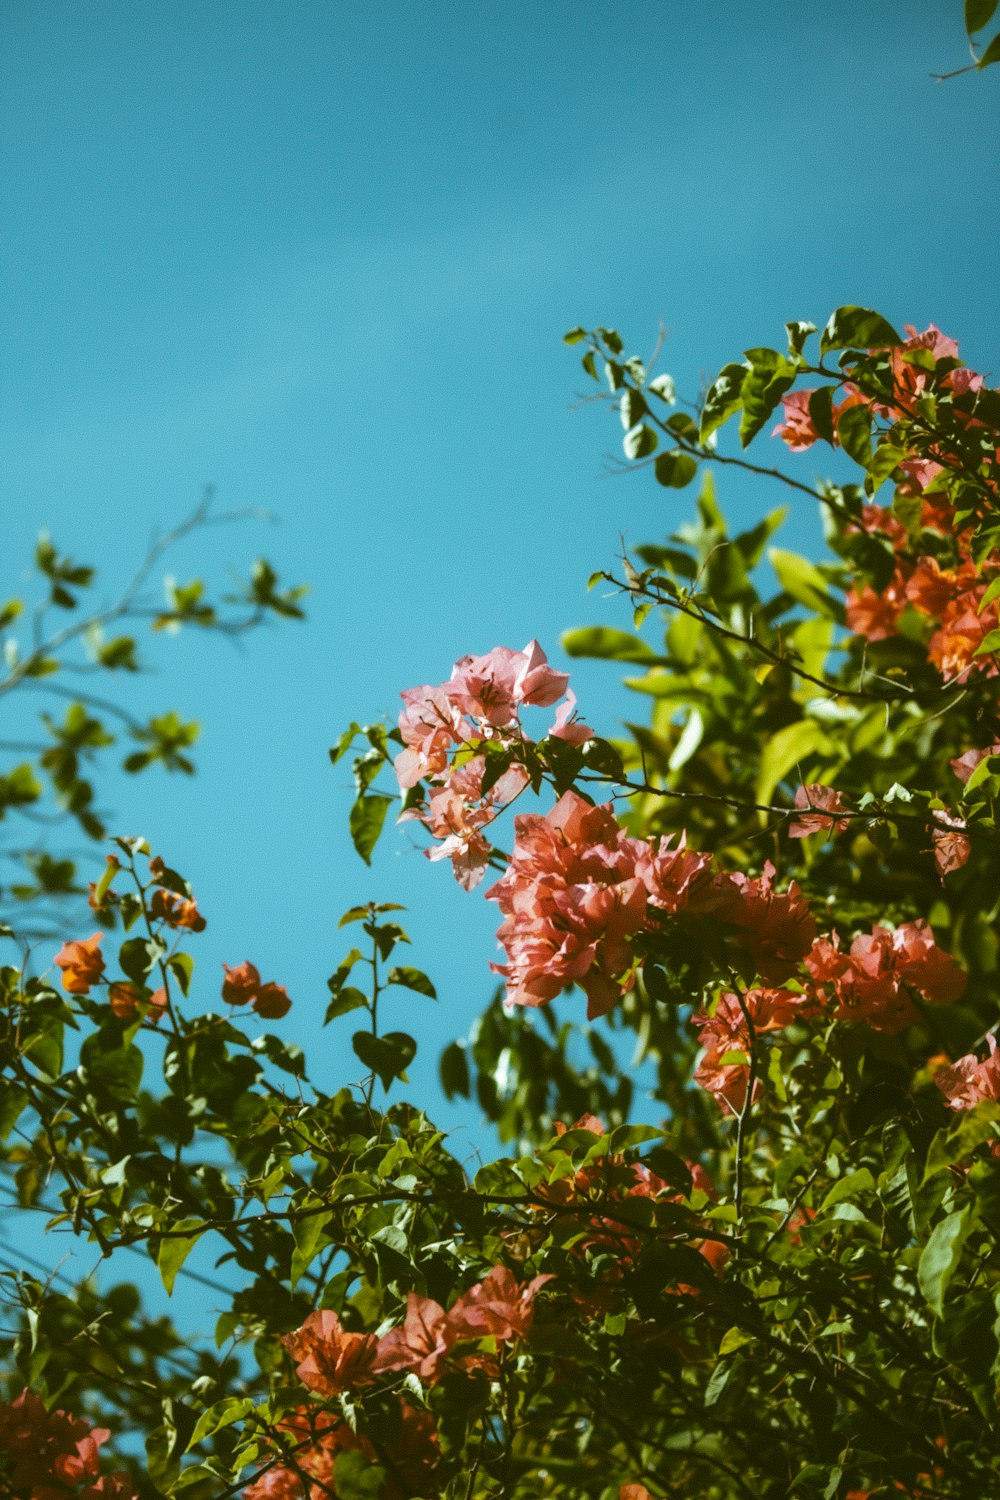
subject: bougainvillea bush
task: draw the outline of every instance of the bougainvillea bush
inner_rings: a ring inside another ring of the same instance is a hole
[[[874,311],[842,306],[822,329],[792,322],[779,346],[747,350],[691,407],[605,327],[567,335],[624,426],[624,464],[662,486],[674,530],[599,571],[602,620],[563,637],[568,655],[624,664],[636,719],[616,738],[535,641],[464,655],[432,685],[403,685],[398,723],[349,726],[330,756],[352,758],[358,791],[349,831],[362,860],[397,819],[422,840],[435,872],[497,908],[496,995],[469,1036],[441,1056],[443,1090],[495,1126],[503,1155],[470,1172],[405,1088],[422,1006],[436,995],[390,899],[347,911],[326,1014],[352,1082],[326,1093],[290,1034],[295,996],[256,966],[252,935],[217,975],[195,967],[203,914],[186,873],[137,838],[114,838],[91,884],[88,917],[0,972],[5,1196],[18,1212],[88,1243],[104,1274],[78,1286],[26,1272],[4,1274],[6,1389],[0,1407],[0,1493],[23,1498],[180,1495],[186,1500],[537,1497],[987,1497],[1000,1485],[1000,1122],[998,876],[1000,577],[1000,396],[938,328],[896,330]],[[731,535],[712,478],[732,466],[824,516],[828,554],[815,563],[774,544],[783,508]],[[168,1294],[207,1281],[218,1311],[214,1345],[191,1343],[183,1324],[143,1306],[123,1261],[152,1260]],[[825,452],[841,483],[812,480]],[[635,1069],[650,1086],[636,1125]]]

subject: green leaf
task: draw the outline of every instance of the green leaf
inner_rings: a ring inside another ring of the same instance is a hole
[[[170,956],[166,962],[168,968],[174,976],[184,996],[188,996],[194,968],[194,960],[189,954],[179,951]]]
[[[416,1055],[417,1043],[411,1036],[401,1032],[390,1032],[380,1036],[374,1036],[369,1032],[356,1032],[352,1038],[352,1045],[355,1053],[364,1065],[378,1076],[387,1091],[394,1078],[401,1078],[405,1081],[405,1071]]]
[[[795,367],[782,360],[777,366],[754,364],[748,374],[741,391],[743,410],[739,433],[741,444],[745,449],[763,428],[776,409],[782,396],[788,391],[794,382],[797,372]],[[773,351],[763,351],[769,354]]]
[[[385,1470],[362,1453],[354,1450],[338,1453],[334,1465],[335,1494],[342,1500],[377,1500],[383,1493]]]
[[[130,1041],[125,1043],[120,1023],[114,1022],[106,1025],[85,1039],[80,1050],[81,1071],[87,1085],[119,1105],[129,1104],[134,1100],[142,1078],[144,1062],[142,1051]]]
[[[646,424],[640,424],[626,433],[623,439],[623,449],[627,458],[631,460],[639,460],[648,456],[654,452],[658,445],[658,439],[654,430]]]
[[[870,1170],[865,1167],[849,1173],[834,1184],[826,1195],[820,1207],[821,1213],[837,1204],[875,1190],[875,1180]]]
[[[779,548],[770,548],[767,555],[783,589],[802,605],[841,624],[845,622],[844,604],[832,594],[826,581],[815,565],[797,554]]]
[[[831,350],[850,348],[863,350],[893,346],[901,343],[901,337],[892,326],[876,312],[854,305],[846,305],[833,312],[821,336],[820,348],[822,355]]]
[[[765,741],[760,760],[755,798],[765,804],[770,803],[774,789],[794,767],[814,753],[827,747],[827,735],[820,725],[810,719],[803,719],[783,727]]]
[[[161,1239],[157,1252],[157,1264],[166,1293],[171,1296],[177,1274],[191,1250],[200,1237],[201,1221],[197,1219],[187,1218],[170,1227],[174,1230],[196,1229],[200,1232],[187,1237],[182,1234],[173,1235]]]
[[[981,70],[1000,61],[1000,32],[992,38],[986,49],[981,56],[977,64],[977,68]]]
[[[10,1080],[0,1078],[0,1140],[6,1140],[29,1101],[28,1093],[18,1084]]]
[[[441,1083],[446,1099],[450,1100],[457,1095],[468,1099],[470,1095],[470,1075],[466,1047],[463,1041],[457,1040],[452,1042],[442,1051],[439,1063],[439,1072]]]
[[[872,415],[869,406],[859,404],[842,411],[837,423],[837,433],[843,450],[861,466],[867,468],[872,459],[871,436]]]
[[[349,818],[349,829],[355,849],[368,866],[371,862],[371,855],[383,828],[388,808],[397,799],[380,793],[367,793],[358,798],[352,806]]]
[[[691,455],[680,450],[671,450],[658,456],[654,466],[654,471],[657,482],[666,487],[681,489],[690,483],[697,473],[698,465],[696,459]]]
[[[977,608],[977,614],[981,615],[986,607],[993,603],[1000,595],[1000,575],[998,575],[989,584]]]
[[[646,665],[665,664],[664,659],[639,637],[612,627],[596,626],[572,629],[563,633],[560,639],[563,650],[571,657],[583,657],[641,663]]]
[[[967,1205],[961,1210],[951,1213],[936,1225],[921,1253],[918,1265],[918,1281],[925,1298],[939,1316],[943,1313],[944,1296],[960,1261],[964,1244],[978,1217],[974,1205]]]
[[[976,650],[975,656],[1000,651],[1000,629],[994,629],[987,634]]]
[[[386,985],[399,985],[432,999],[437,999],[435,987],[427,975],[418,969],[407,966],[396,966],[391,969],[386,978]]]
[[[154,966],[167,950],[157,939],[137,938],[125,940],[119,950],[119,963],[126,976],[138,985],[144,987]]]
[[[681,769],[695,753],[703,738],[705,726],[702,716],[697,708],[692,708],[677,743],[669,756],[668,769],[673,772]]]
[[[967,34],[971,36],[988,24],[996,10],[1000,0],[965,0],[965,26]]]
[[[187,1452],[202,1440],[220,1430],[241,1421],[254,1410],[255,1403],[251,1398],[227,1397],[205,1410],[198,1419],[191,1437],[187,1445]]]
[[[742,407],[741,392],[748,373],[747,365],[731,363],[722,368],[706,396],[700,417],[699,439],[702,443]]]

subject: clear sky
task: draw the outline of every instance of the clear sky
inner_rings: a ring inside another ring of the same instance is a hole
[[[693,502],[641,479],[601,478],[601,456],[618,445],[621,427],[602,409],[571,409],[585,380],[560,335],[574,323],[617,325],[632,349],[649,350],[661,316],[671,331],[662,363],[688,391],[747,346],[779,342],[786,318],[822,320],[841,302],[874,305],[898,325],[933,321],[958,338],[967,361],[997,378],[998,69],[935,86],[928,75],[965,62],[960,0],[751,0],[711,7],[698,0],[382,1],[357,6],[332,0],[6,0],[0,15],[0,255],[6,294],[0,314],[5,594],[13,591],[39,525],[76,556],[105,560],[108,595],[154,530],[179,519],[211,481],[224,507],[267,506],[280,520],[204,537],[177,562],[217,579],[266,550],[287,580],[312,584],[307,626],[277,628],[239,652],[221,642],[164,642],[161,675],[131,687],[136,706],[173,707],[204,724],[197,780],[151,775],[103,788],[118,830],[144,833],[193,879],[210,926],[195,948],[213,1002],[220,963],[250,958],[295,998],[286,1032],[309,1044],[315,1077],[328,1088],[357,1075],[345,1024],[319,1033],[327,977],[347,945],[334,925],[344,907],[372,897],[406,902],[416,962],[434,975],[441,1002],[403,1001],[396,1016],[422,1043],[410,1093],[474,1142],[474,1112],[442,1108],[433,1078],[440,1043],[465,1031],[489,994],[497,912],[391,832],[371,873],[346,842],[349,770],[331,769],[325,752],[348,720],[394,714],[401,687],[445,678],[456,656],[539,637],[558,663],[558,632],[573,623],[626,623],[621,607],[584,594],[586,576],[612,558],[621,530],[636,542],[671,530]],[[609,674],[591,666],[574,678],[585,718],[611,733],[622,703]],[[722,505],[744,522],[777,498],[726,477]],[[788,531],[792,544],[812,545],[814,519],[802,513]]]

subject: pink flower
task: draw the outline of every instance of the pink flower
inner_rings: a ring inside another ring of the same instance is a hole
[[[280,1019],[290,1010],[292,1002],[285,987],[273,982],[269,982],[261,985],[251,1003],[253,1010],[263,1019]]]
[[[405,704],[397,723],[406,748],[396,756],[394,764],[400,787],[405,790],[414,786],[425,777],[438,776],[447,771],[452,748],[468,737],[468,730],[463,721],[462,710],[449,695],[446,687],[431,687],[426,685],[406,690],[401,695]]]
[[[794,801],[797,809],[811,809],[808,813],[791,824],[788,831],[791,838],[803,838],[820,831],[826,832],[831,836],[842,831],[850,825],[850,819],[839,819],[829,815],[846,809],[842,794],[837,790],[823,784],[816,783],[798,787]]]
[[[548,665],[546,656],[536,639],[532,639],[519,654],[523,659],[516,676],[514,687],[515,699],[529,705],[550,706],[568,692],[569,675],[558,671]]]
[[[803,451],[818,441],[820,436],[813,423],[809,410],[809,399],[815,393],[815,389],[800,389],[791,392],[781,398],[784,411],[784,421],[775,426],[771,435],[782,438],[791,451],[797,452]]]
[[[252,963],[245,961],[239,965],[234,967],[223,964],[226,977],[223,982],[221,993],[223,1000],[232,1005],[252,1003],[261,985],[260,973]]]
[[[688,906],[709,889],[712,855],[687,849],[686,833],[682,832],[675,847],[671,847],[674,835],[663,837],[649,845],[638,862],[637,873],[645,885],[652,905],[669,913],[674,913]]]
[[[634,981],[630,973],[633,956],[629,940],[644,924],[648,894],[637,874],[638,860],[647,852],[644,843],[627,837],[617,822],[610,804],[596,808],[569,790],[546,816],[526,814],[515,818],[515,844],[507,872],[486,895],[497,902],[506,918],[497,935],[507,952],[507,964],[491,966],[506,977],[508,1003],[537,1006],[549,1002],[571,983],[579,983],[588,995],[588,1017],[604,1014]]]
[[[971,1109],[984,1100],[1000,1100],[1000,1058],[998,1054],[996,1037],[992,1031],[987,1036],[988,1056],[981,1062],[972,1054],[961,1057],[952,1065],[936,1073],[933,1081],[946,1096],[949,1107],[957,1112]]]
[[[554,1278],[547,1274],[537,1276],[525,1284],[518,1283],[507,1267],[495,1266],[483,1281],[470,1288],[455,1304],[449,1312],[449,1320],[459,1332],[460,1337],[475,1339],[490,1335],[500,1341],[523,1337],[530,1329],[534,1320],[534,1301],[540,1288]]]
[[[438,1302],[411,1291],[407,1297],[406,1311],[403,1324],[389,1332],[379,1342],[372,1369],[378,1372],[404,1369],[411,1370],[423,1380],[434,1381],[457,1337],[457,1331]]]
[[[694,1074],[694,1081],[714,1095],[735,1114],[739,1114],[745,1105],[749,1083],[749,1067],[752,1039],[747,1020],[748,1015],[756,1036],[782,1029],[793,1021],[807,1018],[816,1012],[815,1000],[809,995],[785,989],[754,988],[744,992],[742,1006],[735,992],[725,992],[720,996],[713,1012],[696,1015],[692,1018],[705,1054]],[[758,1078],[754,1085],[754,1101],[762,1090]],[[742,1059],[732,1054],[744,1054]]]
[[[786,893],[777,892],[773,884],[775,866],[768,860],[760,877],[753,879],[739,873],[717,876],[715,884],[718,918],[742,929],[738,942],[754,959],[759,976],[768,984],[780,984],[794,973],[801,959],[808,953],[815,934],[815,921],[796,882],[792,880]]]
[[[891,929],[883,925],[875,925],[870,933],[855,936],[847,953],[841,951],[838,936],[817,939],[805,961],[819,1003],[832,1005],[837,1020],[866,1021],[873,1029],[896,1035],[920,1018],[912,995],[933,1003],[952,1003],[964,993],[967,978],[951,956],[937,946],[926,922],[922,920]]]
[[[312,1312],[300,1328],[281,1339],[296,1365],[296,1373],[304,1385],[321,1394],[328,1396],[371,1383],[378,1343],[374,1335],[345,1331],[337,1315],[328,1309]]]
[[[994,743],[984,749],[971,749],[965,752],[960,756],[950,761],[950,766],[955,775],[963,784],[967,783],[973,772],[983,759],[992,755],[1000,755],[1000,743]]]
[[[99,950],[104,933],[96,932],[87,940],[66,942],[54,958],[54,964],[62,969],[62,982],[64,990],[73,994],[88,994],[91,986],[100,982],[105,968],[105,962]]]
[[[963,820],[954,817],[944,810],[938,809],[933,814],[935,821],[946,826],[939,829],[933,829],[931,835],[936,868],[942,877],[964,866],[969,860],[971,853],[971,842],[964,830],[966,826]]]
[[[558,707],[553,725],[549,732],[549,737],[562,739],[573,744],[581,744],[594,737],[594,731],[589,725],[573,719],[577,700],[571,689],[567,689],[565,701]]]

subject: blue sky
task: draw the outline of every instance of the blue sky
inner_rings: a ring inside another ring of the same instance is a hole
[[[102,562],[108,597],[152,532],[179,519],[211,481],[223,507],[264,506],[279,518],[201,537],[176,563],[218,581],[265,550],[287,580],[311,583],[308,625],[275,629],[240,652],[222,642],[162,642],[159,675],[128,686],[136,707],[173,707],[204,724],[197,780],[151,776],[102,789],[118,830],[143,832],[193,879],[211,925],[196,949],[211,1001],[220,963],[250,957],[296,999],[287,1033],[310,1043],[314,1074],[326,1088],[355,1076],[345,1027],[319,1034],[326,979],[346,945],[334,925],[343,908],[371,897],[406,902],[416,961],[436,978],[441,1003],[398,1012],[422,1043],[411,1092],[474,1145],[474,1112],[442,1108],[433,1078],[439,1045],[466,1030],[490,992],[496,911],[393,833],[368,873],[346,843],[349,771],[330,768],[325,751],[349,720],[395,713],[401,687],[445,678],[456,656],[538,637],[558,662],[558,632],[574,623],[625,623],[619,606],[585,594],[585,578],[612,558],[622,531],[635,542],[665,534],[692,504],[644,478],[602,479],[602,456],[619,445],[618,422],[601,408],[572,409],[585,380],[560,336],[572,324],[613,323],[639,353],[650,349],[661,317],[671,330],[662,363],[688,392],[747,346],[778,342],[786,318],[822,320],[844,301],[876,306],[897,324],[934,322],[957,337],[970,364],[995,373],[1000,330],[996,299],[998,70],[936,86],[928,75],[965,61],[960,0],[843,0],[836,6],[777,0],[711,8],[690,0],[646,0],[630,6],[575,0],[354,5],[328,0],[139,0],[7,0],[0,23],[3,392],[0,407],[8,593],[43,523],[71,553]],[[586,719],[612,733],[623,698],[596,666],[573,678]],[[775,504],[775,496],[726,476],[719,498],[740,522]],[[814,518],[797,512],[787,534],[793,545],[814,546]]]

